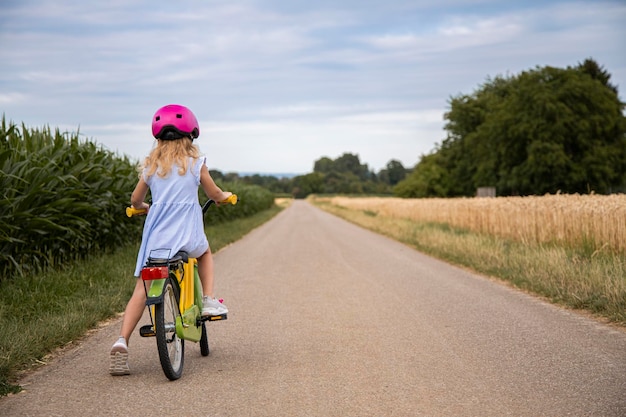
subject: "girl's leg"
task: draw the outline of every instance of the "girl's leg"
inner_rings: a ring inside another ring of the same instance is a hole
[[[136,285],[133,293],[126,307],[122,324],[121,336],[124,337],[127,343],[133,331],[142,317],[146,301],[146,295],[142,278],[136,278]]]
[[[122,324],[121,335],[117,342],[112,345],[110,356],[110,366],[109,370],[111,375],[126,375],[130,374],[130,369],[128,363],[128,341],[134,329],[142,316],[145,305],[146,299],[145,291],[143,282],[141,278],[137,278],[134,291],[126,307]]]
[[[203,290],[203,304],[202,315],[209,315],[213,316],[222,315],[228,313],[226,306],[214,298],[213,287],[214,285],[213,261],[210,247],[202,256],[198,257],[198,272],[201,282]]]
[[[214,299],[213,289],[214,285],[214,277],[213,264],[212,253],[209,247],[205,253],[198,258],[198,272],[202,286],[203,290],[203,296],[207,296]]]

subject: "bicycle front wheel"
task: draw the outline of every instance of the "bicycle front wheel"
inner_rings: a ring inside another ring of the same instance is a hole
[[[182,375],[184,360],[184,340],[179,338],[176,333],[176,319],[178,315],[178,294],[176,288],[168,278],[163,290],[163,302],[155,305],[155,325],[157,346],[161,365],[166,377],[171,380],[176,380]]]

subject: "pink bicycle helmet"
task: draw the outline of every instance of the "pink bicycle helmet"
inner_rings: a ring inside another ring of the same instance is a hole
[[[152,121],[152,134],[156,139],[171,140],[179,139],[183,137],[191,137],[193,140],[199,136],[199,124],[193,112],[186,107],[181,105],[170,104],[158,109],[154,115]]]

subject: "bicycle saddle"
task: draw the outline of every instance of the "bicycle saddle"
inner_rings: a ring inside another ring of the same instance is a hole
[[[184,262],[188,262],[189,256],[187,252],[183,251],[178,251],[174,256],[170,258],[152,257],[148,257],[147,263],[152,264],[164,264],[180,262],[180,261]]]

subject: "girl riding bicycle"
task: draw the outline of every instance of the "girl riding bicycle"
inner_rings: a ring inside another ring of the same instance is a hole
[[[131,196],[131,203],[134,208],[148,210],[134,276],[138,277],[152,249],[168,248],[172,256],[179,251],[186,251],[190,258],[198,258],[198,273],[202,284],[203,294],[202,316],[216,316],[228,313],[227,307],[213,297],[213,263],[211,251],[204,231],[203,216],[198,197],[198,187],[201,185],[207,197],[217,202],[226,200],[232,193],[223,191],[213,181],[206,165],[206,159],[200,155],[198,147],[192,141],[199,136],[199,127],[196,117],[188,108],[178,105],[168,105],[157,110],[152,120],[152,132],[157,141],[156,146],[144,161],[138,182]],[[128,358],[128,340],[143,314],[146,301],[146,293],[142,279],[137,279],[136,286],[125,310],[120,337],[111,347],[111,375],[129,375]],[[152,207],[144,201],[150,189],[152,200]]]

